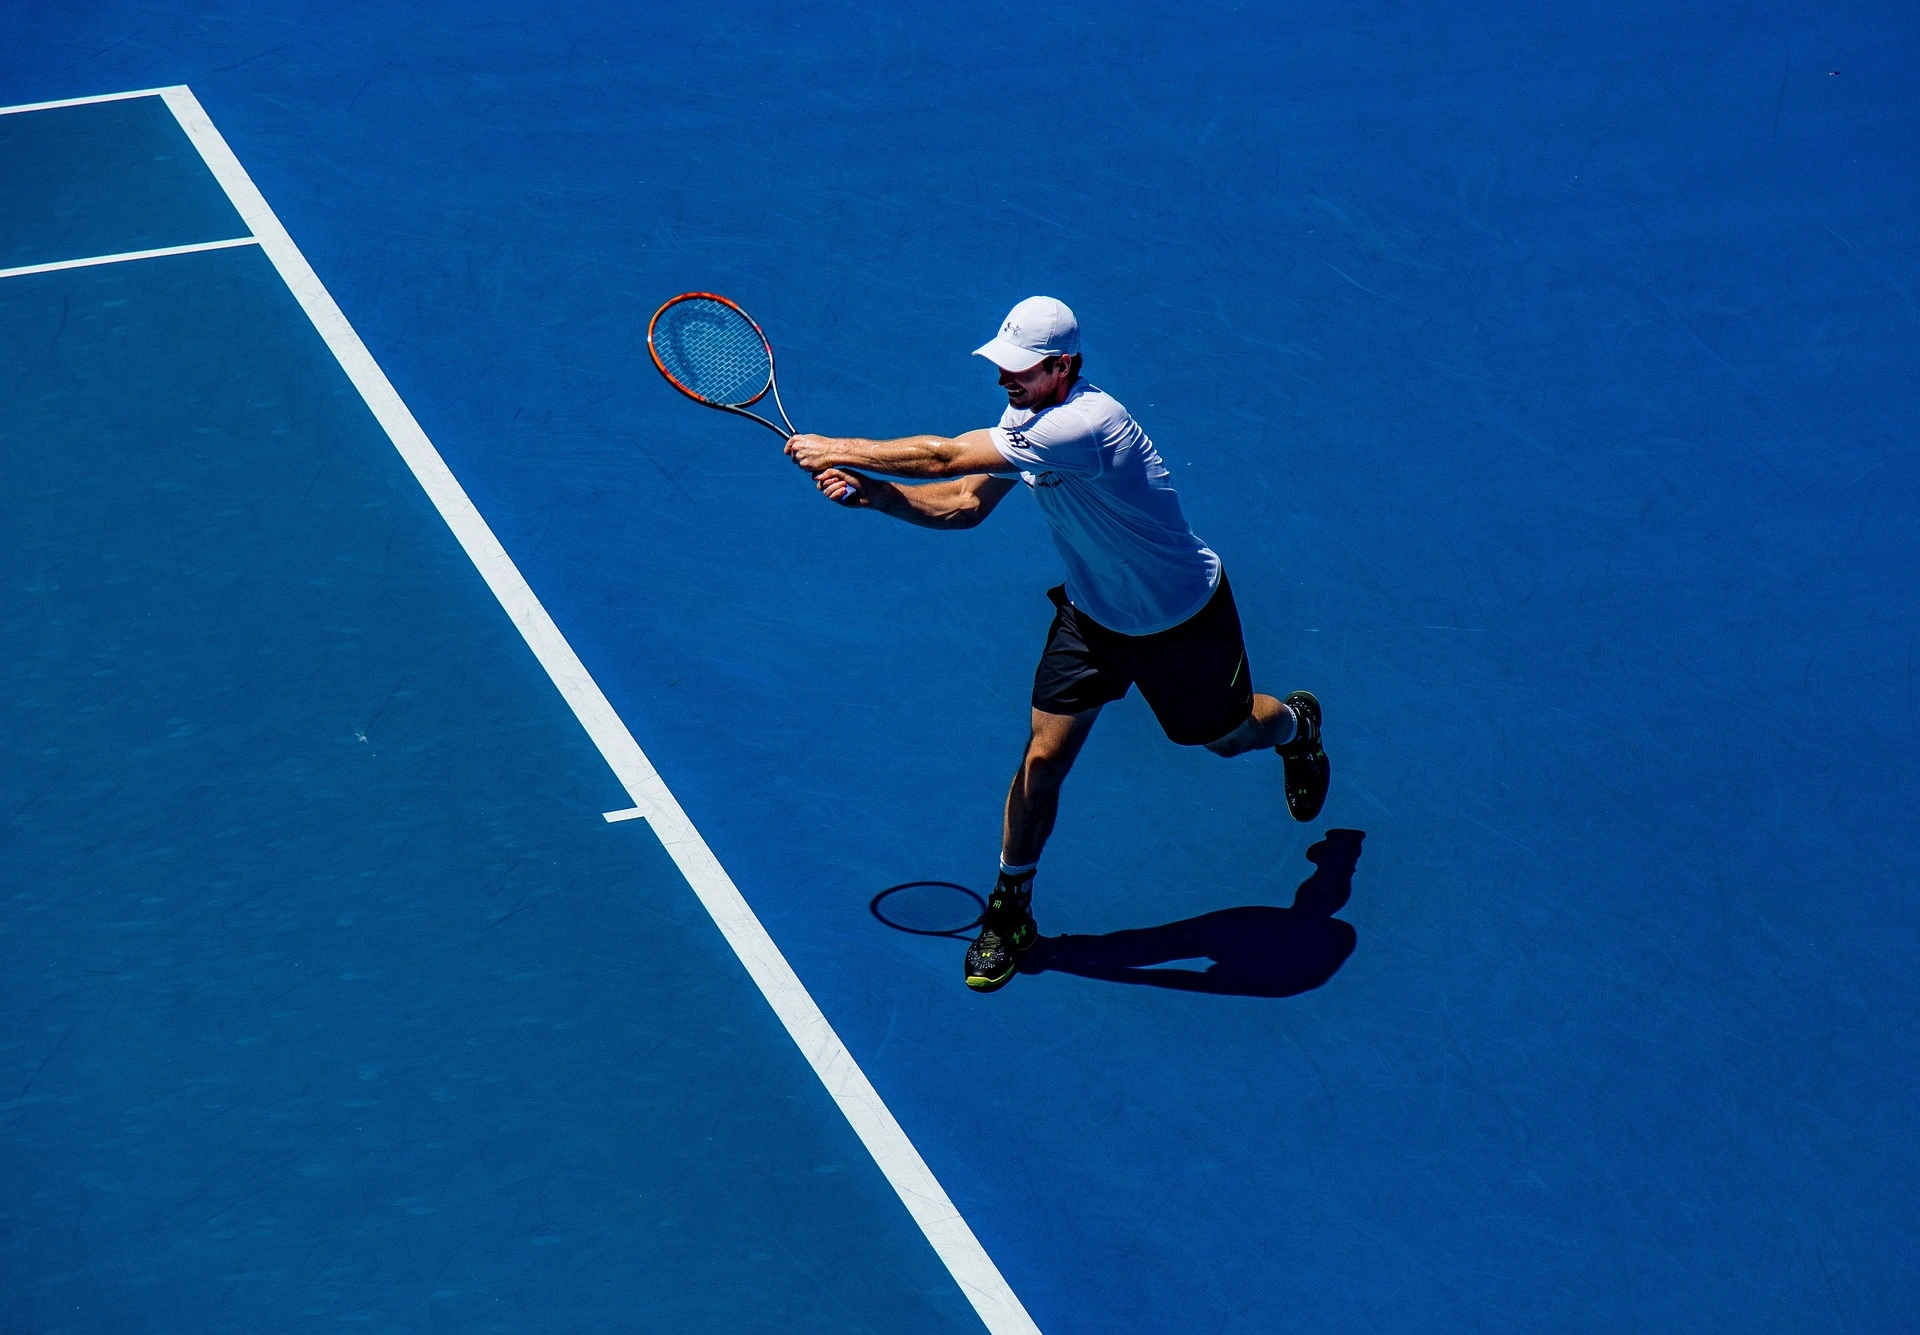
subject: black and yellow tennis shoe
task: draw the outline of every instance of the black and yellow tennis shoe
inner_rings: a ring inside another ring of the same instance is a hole
[[[982,931],[969,947],[965,958],[966,984],[977,992],[991,992],[1003,986],[1017,970],[1017,956],[1030,948],[1038,937],[1037,927],[1030,910],[1033,877],[1031,873],[1015,881],[1003,875],[998,879],[981,922]]]
[[[1283,761],[1285,795],[1290,814],[1298,822],[1312,821],[1322,809],[1330,783],[1330,765],[1321,742],[1321,708],[1315,696],[1306,691],[1294,691],[1284,701],[1293,710],[1297,723],[1296,735],[1290,742],[1274,748]]]

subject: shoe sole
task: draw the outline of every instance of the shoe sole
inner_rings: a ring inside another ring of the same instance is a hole
[[[1312,709],[1316,726],[1316,736],[1310,751],[1291,751],[1287,745],[1274,748],[1283,760],[1285,794],[1289,813],[1294,820],[1303,823],[1312,821],[1322,810],[1330,785],[1330,764],[1317,736],[1320,711],[1317,699],[1307,691],[1291,693],[1286,699],[1290,706],[1298,700]]]
[[[1313,753],[1299,756],[1283,756],[1284,777],[1289,814],[1297,822],[1310,822],[1317,817],[1324,805],[1330,785],[1330,765],[1324,752],[1317,748]]]

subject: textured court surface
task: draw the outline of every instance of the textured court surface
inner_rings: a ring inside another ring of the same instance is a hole
[[[1915,778],[1920,346],[1918,22],[1903,6],[1561,6],[1534,18],[1458,5],[1302,11],[764,8],[109,5],[27,17],[0,47],[0,104],[189,83],[1044,1331],[1903,1329],[1920,1295]],[[622,793],[261,256],[251,248],[0,280],[6,900],[0,1082],[0,1325],[23,1330],[967,1330],[969,1308],[642,823],[605,824]],[[688,287],[736,296],[773,334],[788,404],[802,428],[865,434],[984,425],[998,397],[970,350],[1018,296],[1050,290],[1081,313],[1091,377],[1137,411],[1233,575],[1261,688],[1311,687],[1326,703],[1336,791],[1314,827],[1284,820],[1276,765],[1174,750],[1137,700],[1107,711],[1070,785],[1036,904],[1054,965],[984,999],[960,986],[957,942],[888,931],[866,909],[877,890],[910,879],[984,885],[1056,563],[1022,497],[972,534],[933,535],[821,504],[758,428],[686,405],[644,363],[645,314]],[[116,109],[0,118],[0,268],[224,237],[235,220],[159,123]],[[1366,831],[1347,902],[1343,880],[1304,857],[1329,829]],[[1136,971],[1174,948],[1219,957],[1210,991]]]

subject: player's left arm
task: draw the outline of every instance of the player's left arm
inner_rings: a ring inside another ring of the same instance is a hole
[[[954,438],[924,435],[881,441],[856,438],[833,438],[814,435],[796,435],[787,442],[786,453],[804,470],[815,475],[828,468],[859,468],[898,477],[922,480],[948,479],[978,474],[1005,473],[1014,468],[995,445],[989,429],[978,429]]]
[[[960,530],[976,527],[985,520],[1016,484],[1011,478],[976,474],[960,478],[921,483],[903,484],[839,468],[828,468],[815,476],[816,487],[830,500],[846,508],[874,510],[922,527],[938,530]]]

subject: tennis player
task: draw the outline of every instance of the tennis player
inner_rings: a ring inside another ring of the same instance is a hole
[[[996,365],[1008,400],[999,425],[950,438],[926,435],[883,441],[796,434],[785,450],[828,498],[846,507],[872,509],[930,529],[965,529],[981,523],[1020,480],[1033,492],[1066,565],[1066,581],[1047,592],[1055,611],[1032,691],[1031,735],[1007,797],[999,872],[978,936],[965,954],[966,983],[983,993],[1003,986],[1038,935],[1031,904],[1034,876],[1057,814],[1059,790],[1104,705],[1124,696],[1136,682],[1170,740],[1230,756],[1272,747],[1284,761],[1285,796],[1292,817],[1309,822],[1323,807],[1330,769],[1321,741],[1321,708],[1312,693],[1297,690],[1283,700],[1253,692],[1237,608],[1219,558],[1189,528],[1165,466],[1149,438],[1120,402],[1081,378],[1080,332],[1074,313],[1058,299],[1033,296],[1014,307],[993,339],[975,351]],[[873,474],[910,480],[907,487]]]

